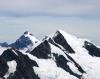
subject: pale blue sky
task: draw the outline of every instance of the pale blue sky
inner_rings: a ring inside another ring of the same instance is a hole
[[[58,29],[61,29],[66,31],[79,37],[82,37],[87,38],[100,45],[99,39],[100,39],[100,18],[100,0],[0,0],[0,42],[4,42],[6,41],[10,43],[15,41],[23,32],[27,30],[33,33],[36,37],[40,39],[44,37],[42,36],[48,35],[54,32]]]

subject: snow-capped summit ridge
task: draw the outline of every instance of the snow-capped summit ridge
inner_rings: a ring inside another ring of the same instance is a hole
[[[27,31],[26,30],[22,36],[28,37],[34,44],[34,41],[39,41],[31,32]]]
[[[89,41],[86,39],[82,39],[68,33],[62,30],[57,30],[53,37],[53,38],[56,42],[59,36],[59,40],[64,40],[65,40],[68,44],[75,52],[79,54],[84,55],[84,52],[88,52],[87,51],[87,50],[83,48],[84,44],[85,41]],[[61,41],[59,41],[59,42],[60,42]],[[87,54],[88,54],[89,53],[87,53]]]
[[[34,36],[31,32],[27,31],[25,31],[23,35],[27,37],[28,36]]]
[[[17,49],[27,51],[31,51],[33,47],[39,40],[32,34],[30,33],[32,32],[26,31],[25,30],[24,34],[19,37],[16,41],[16,43],[15,41],[12,45],[11,43],[11,47],[13,47]]]
[[[56,35],[60,33],[61,34],[64,36],[66,36],[68,40],[68,37],[72,38],[77,39],[79,38],[77,37],[76,36],[64,31],[65,30],[58,29],[55,34]]]
[[[34,44],[39,41],[31,32],[27,31],[25,31],[23,35],[18,39],[16,40],[18,41],[29,40]]]

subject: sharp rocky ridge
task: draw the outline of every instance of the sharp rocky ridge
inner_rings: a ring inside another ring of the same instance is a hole
[[[77,38],[76,36],[69,34],[61,30],[57,30],[55,33],[45,38],[41,41],[40,41],[33,35],[29,32],[27,31],[18,39],[13,43],[9,45],[7,44],[3,45],[3,43],[0,44],[2,44],[0,47],[0,79],[100,79],[100,48],[94,44],[90,41],[86,39]]]

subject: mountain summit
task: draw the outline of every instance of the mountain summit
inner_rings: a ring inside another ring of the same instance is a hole
[[[39,41],[34,35],[27,31],[25,31],[23,35],[18,39],[17,39],[15,43],[11,44],[11,47],[13,47],[19,50],[21,50],[25,49],[26,51],[30,50],[29,51],[32,49],[32,45],[33,46]]]

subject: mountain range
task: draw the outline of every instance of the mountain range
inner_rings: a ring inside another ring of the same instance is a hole
[[[100,47],[96,45],[89,40],[87,39],[79,38],[75,36],[63,31],[64,30],[57,30],[56,32],[51,35],[45,36],[42,40],[38,40],[34,35],[27,31],[13,43],[11,44],[4,43],[0,43],[0,79],[100,79]]]

